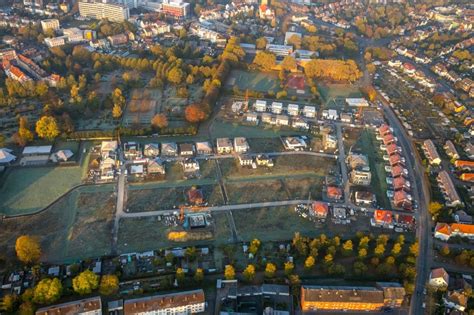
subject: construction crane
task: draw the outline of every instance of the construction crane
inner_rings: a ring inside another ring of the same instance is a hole
[[[209,207],[203,206],[189,206],[181,205],[180,208],[180,213],[179,218],[181,225],[184,221],[185,214],[185,210],[191,210],[192,212],[196,212],[204,210],[205,210]]]

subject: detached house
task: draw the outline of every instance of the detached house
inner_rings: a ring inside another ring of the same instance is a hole
[[[212,147],[210,143],[208,142],[196,142],[195,147],[196,147],[196,151],[198,155],[208,155],[212,154]]]
[[[154,158],[158,156],[160,154],[159,145],[158,143],[148,143],[150,144],[145,144],[144,149],[144,156],[150,158]]]
[[[220,154],[227,154],[232,153],[233,147],[231,140],[228,138],[217,138],[216,142],[217,146],[217,152]]]
[[[444,268],[436,268],[431,271],[429,278],[429,285],[437,288],[446,287],[448,286],[449,282],[449,275]]]
[[[161,152],[163,156],[167,156],[171,157],[173,156],[177,156],[178,152],[178,147],[176,143],[175,143],[169,142],[171,143],[163,143],[161,144],[162,152]]]
[[[235,152],[240,153],[244,153],[248,152],[249,148],[248,142],[247,142],[246,138],[242,137],[238,137],[234,138],[234,148]]]

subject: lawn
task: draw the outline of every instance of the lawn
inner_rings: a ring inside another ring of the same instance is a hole
[[[226,122],[219,120],[212,122],[211,133],[214,138],[224,137],[228,137],[233,138],[239,136],[250,138],[271,138],[278,137],[282,135],[293,135],[298,132],[296,132],[293,130],[284,130],[274,129],[270,127],[254,126],[245,126],[238,123],[232,123]]]
[[[238,234],[244,241],[249,241],[254,238],[258,238],[262,241],[272,241],[287,240],[292,238],[295,232],[300,232],[306,235],[315,234],[315,224],[307,220],[300,217],[294,212],[293,207],[278,207],[254,209],[233,211],[234,218]]]
[[[346,84],[322,84],[318,85],[318,89],[322,97],[326,103],[331,100],[338,98],[352,98],[363,97],[358,87],[354,85]]]
[[[0,213],[7,215],[26,214],[35,212],[45,207],[65,193],[71,188],[81,183],[82,169],[76,165],[69,167],[45,167],[23,168],[14,168],[4,174],[0,181],[1,183],[0,194],[2,198],[0,200]]]
[[[224,178],[237,178],[261,176],[282,176],[289,175],[294,176],[303,174],[325,176],[329,168],[335,165],[335,160],[331,159],[312,156],[300,155],[292,156],[288,155],[284,156],[278,156],[274,158],[274,167],[270,168],[266,167],[257,167],[255,170],[248,166],[241,166],[237,160],[233,159],[222,159],[219,161]]]
[[[16,238],[25,233],[38,237],[41,242],[43,253],[42,260],[52,262],[65,262],[94,257],[110,254],[111,244],[111,234],[112,220],[115,207],[115,198],[111,184],[102,186],[87,186],[78,188],[64,196],[54,205],[47,210],[25,218],[16,218],[6,219],[0,223],[0,253],[4,253],[8,256],[14,256],[14,246]]]
[[[239,70],[233,70],[229,76],[229,78],[225,84],[226,88],[232,89],[235,86],[244,91],[248,89],[254,91],[262,92],[266,93],[272,91],[276,93],[280,88],[280,82],[276,73],[270,73],[254,72]]]

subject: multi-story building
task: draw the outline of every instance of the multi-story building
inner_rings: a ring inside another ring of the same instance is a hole
[[[78,28],[66,28],[68,29],[63,29],[63,35],[67,37],[68,42],[72,43],[84,41],[84,32]]]
[[[66,41],[66,37],[64,36],[58,36],[60,37],[46,38],[45,37],[44,42],[49,48],[62,46],[65,45]]]
[[[162,11],[165,15],[177,18],[186,18],[190,13],[190,4],[181,0],[163,0],[162,7]]]
[[[58,19],[47,19],[41,21],[41,25],[43,32],[51,29],[51,30],[55,31],[59,29],[60,29],[60,24]]]
[[[131,315],[161,315],[184,314],[197,314],[205,311],[205,297],[203,289],[188,291],[161,295],[157,295],[141,298],[125,300],[124,305],[124,314]]]
[[[102,305],[100,297],[93,297],[91,298],[69,302],[61,304],[49,306],[41,308],[36,311],[36,315],[64,314],[90,315],[102,315]]]
[[[107,3],[83,0],[79,2],[79,12],[82,17],[92,18],[101,20],[105,18],[111,21],[116,22],[121,22],[125,20],[128,20],[130,16],[129,9],[126,5],[113,3]]]
[[[278,56],[287,56],[292,54],[293,52],[293,47],[291,46],[285,45],[267,44],[266,49],[268,51],[273,53]]]
[[[401,285],[396,283],[378,283],[376,287],[331,286],[313,286],[303,285],[301,288],[301,307],[303,312],[320,310],[335,311],[376,311],[380,310],[384,307],[400,307],[402,301],[405,295],[405,291]]]

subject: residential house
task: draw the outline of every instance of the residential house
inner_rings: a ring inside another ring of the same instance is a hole
[[[451,140],[447,140],[443,148],[445,149],[447,155],[451,158],[456,160],[460,157],[452,141]]]
[[[172,142],[167,142],[169,143],[162,143],[161,146],[161,155],[164,156],[170,157],[177,156],[178,154],[178,147],[176,143]]]
[[[16,156],[10,153],[14,151],[5,148],[1,148],[3,149],[0,149],[0,165],[6,165],[16,160]]]
[[[131,164],[133,165],[129,165],[128,170],[129,168],[129,174],[132,176],[139,177],[143,177],[144,175],[145,167],[144,169],[144,164]]]
[[[457,210],[452,216],[454,219],[456,223],[467,224],[471,224],[474,222],[473,217],[474,216],[469,215],[463,210]]]
[[[460,312],[462,312],[466,311],[468,302],[468,297],[464,292],[452,291],[447,293],[445,297],[443,299],[444,305],[449,309],[454,309]]]
[[[329,199],[336,200],[341,200],[343,196],[343,192],[341,188],[336,186],[332,186],[332,185],[327,187],[327,196]]]
[[[296,117],[292,119],[291,124],[292,127],[297,129],[301,129],[308,130],[309,128],[309,124],[303,119],[299,117]]]
[[[252,157],[249,155],[243,154],[239,154],[238,158],[239,160],[239,164],[242,166],[252,166],[254,162]]]
[[[289,124],[289,117],[285,115],[276,115],[276,121],[275,119],[276,125],[283,126],[288,126]]]
[[[303,111],[303,115],[308,118],[315,118],[316,116],[316,108],[313,106],[304,106]]]
[[[323,145],[325,150],[332,149],[336,149],[338,144],[337,139],[337,138],[335,135],[328,132],[324,132],[323,135]]]
[[[404,164],[404,162],[402,158],[399,154],[395,154],[391,156],[390,155],[389,160],[390,165],[393,169],[393,167],[398,165],[403,166]]]
[[[341,113],[340,118],[341,116],[341,122],[348,123],[352,123],[352,115],[349,113]]]
[[[395,191],[393,197],[393,202],[394,206],[400,208],[411,209],[412,205],[412,199],[410,195],[405,191],[403,190],[398,190],[400,191]]]
[[[264,154],[260,154],[262,155],[257,155],[256,160],[256,162],[257,166],[261,166],[272,167],[274,166],[273,160],[271,158]]]
[[[391,144],[386,147],[386,151],[389,156],[393,155],[394,154],[400,153],[399,147],[394,143]]]
[[[271,124],[272,122],[272,120],[274,116],[270,113],[262,113],[261,116],[262,123]]]
[[[193,158],[189,158],[183,161],[182,162],[183,170],[185,174],[194,173],[199,172],[200,168],[198,161]]]
[[[456,160],[454,164],[456,168],[466,171],[474,171],[474,161],[458,160]]]
[[[41,308],[38,309],[35,314],[38,315],[63,314],[89,315],[102,315],[102,302],[100,296],[95,297],[85,298],[84,299],[73,301],[55,305],[52,305]]]
[[[158,158],[153,160],[148,160],[147,168],[147,172],[148,174],[153,176],[156,175],[165,175],[166,172],[165,167],[161,159]]]
[[[330,109],[328,110],[323,110],[322,114],[322,118],[324,119],[331,120],[337,120],[339,119],[339,115],[337,111],[338,110]]]
[[[374,204],[375,200],[375,196],[372,192],[368,191],[356,191],[355,194],[355,203],[358,205],[365,205],[369,206]]]
[[[142,157],[142,154],[140,146],[141,145],[136,142],[125,142],[123,146],[124,146],[124,155],[127,160],[133,160],[138,159]]]
[[[232,152],[233,148],[232,141],[228,138],[217,138],[216,142],[217,146],[217,152],[220,154],[228,154]]]
[[[65,162],[67,161],[74,155],[72,151],[70,150],[59,150],[51,155],[51,161],[56,163],[59,162]],[[0,153],[1,155],[1,151]],[[0,163],[1,165],[1,161]]]
[[[244,153],[248,152],[250,148],[248,143],[245,137],[237,137],[235,138],[234,139],[234,151],[237,153]]]
[[[393,217],[391,211],[383,210],[375,210],[374,213],[373,218],[371,218],[371,224],[372,226],[376,226],[393,229],[394,227]]]
[[[284,146],[286,150],[299,151],[304,151],[307,147],[306,141],[303,138],[299,137],[287,136],[289,137],[283,137],[281,138]]]
[[[386,135],[391,133],[391,130],[389,126],[385,124],[381,126],[378,129],[379,134],[382,138],[383,137]]]
[[[280,102],[272,102],[271,107],[271,109],[272,113],[277,114],[281,114],[283,110],[283,104]]]
[[[157,143],[150,143],[144,145],[144,156],[148,158],[155,158],[160,155],[159,144]]]
[[[255,103],[255,111],[260,112],[266,112],[267,108],[267,102],[264,100],[257,100]]]
[[[428,160],[431,165],[438,165],[441,163],[441,159],[434,144],[432,140],[428,139],[429,140],[425,140],[423,145],[423,149]]]
[[[384,306],[391,308],[397,308],[401,307],[405,299],[406,292],[404,288],[401,284],[394,282],[377,282],[376,285],[377,288],[383,291],[384,295]]]
[[[443,170],[438,174],[437,179],[438,184],[443,193],[445,200],[446,205],[449,207],[455,207],[462,204],[461,200],[454,185],[454,184],[451,179],[448,172]]]
[[[212,154],[212,147],[210,143],[206,141],[204,142],[196,142],[195,147],[196,147],[196,151],[198,155],[208,155]]]
[[[246,116],[246,121],[249,122],[257,124],[258,122],[258,115],[255,113],[247,113]]]
[[[391,173],[393,178],[396,178],[400,176],[407,177],[408,175],[408,170],[400,165],[396,165],[391,168]]]
[[[436,288],[447,287],[449,283],[449,275],[444,268],[435,268],[437,269],[432,269],[429,278],[429,285]]]
[[[444,241],[448,241],[452,237],[460,237],[467,238],[474,241],[474,225],[470,224],[452,223],[451,224],[447,223],[437,223],[435,229],[434,237]]]
[[[200,205],[204,203],[204,199],[202,189],[194,187],[191,188],[186,192],[188,203],[194,205]]]
[[[313,202],[312,206],[309,211],[309,214],[318,219],[324,219],[327,217],[329,210],[328,204],[323,202],[321,202],[315,201],[317,202]]]
[[[383,143],[386,147],[387,146],[391,144],[396,142],[396,138],[390,133],[386,134],[383,138]]]
[[[395,191],[402,190],[409,192],[411,187],[410,183],[408,180],[401,176],[400,176],[393,179],[393,187]]]
[[[474,173],[464,173],[462,174],[461,174],[459,178],[463,181],[472,182],[474,182]]]
[[[299,114],[299,105],[295,104],[289,104],[287,108],[287,111],[288,115],[293,116],[298,116]]]
[[[188,291],[183,291],[175,293],[164,294],[125,300],[124,305],[124,314],[131,315],[145,315],[168,314],[197,314],[205,311],[205,305],[206,305],[204,293],[203,289]]]
[[[181,143],[183,144],[179,144],[179,148],[180,156],[185,156],[189,157],[194,155],[194,145],[190,143]]]

